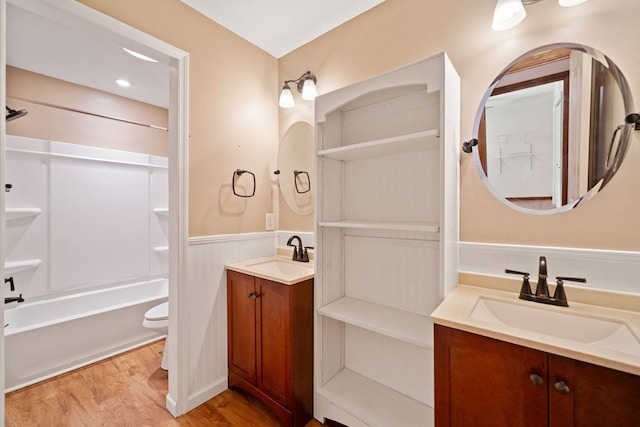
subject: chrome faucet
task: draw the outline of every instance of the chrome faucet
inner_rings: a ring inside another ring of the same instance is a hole
[[[556,287],[552,298],[549,294],[549,290],[547,280],[547,264],[545,256],[541,256],[539,260],[538,275],[538,279],[535,294],[531,291],[529,280],[529,273],[506,269],[505,272],[509,274],[517,274],[523,276],[523,281],[520,292],[519,298],[525,300],[547,304],[567,307],[568,303],[564,287],[564,281],[571,281],[575,282],[586,283],[586,279],[582,278],[566,277],[560,276],[556,277]]]
[[[309,262],[308,249],[311,249],[313,247],[303,247],[302,239],[298,235],[294,235],[289,238],[287,242],[287,246],[291,246],[294,247],[292,260],[302,262]],[[297,247],[293,242],[296,238],[298,242]]]

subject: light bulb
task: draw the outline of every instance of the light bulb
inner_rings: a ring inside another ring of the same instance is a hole
[[[314,100],[317,96],[317,90],[314,81],[310,78],[306,78],[303,84],[301,98],[305,100]]]
[[[282,89],[279,100],[279,106],[283,108],[292,108],[295,104],[291,90],[287,83],[285,84]]]
[[[501,31],[509,29],[520,23],[526,17],[526,12],[523,4],[521,0],[498,0],[494,13],[492,24],[492,29],[495,31]]]

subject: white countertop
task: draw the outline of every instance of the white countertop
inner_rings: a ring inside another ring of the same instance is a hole
[[[570,307],[558,307],[518,299],[519,286],[515,288],[515,292],[480,286],[458,285],[431,315],[434,323],[543,351],[635,374],[640,375],[640,307],[640,295],[623,295],[612,293],[607,297],[608,292],[572,288],[568,289],[568,295],[574,295],[578,299],[591,300],[598,299],[598,304],[590,304],[569,300]],[[587,318],[612,320],[626,325],[625,332],[637,340],[627,347],[624,341],[624,351],[611,350],[597,343],[586,343],[520,328],[474,318],[471,315],[481,299],[489,299],[510,304],[517,310],[520,306],[526,309],[530,307],[542,310],[541,316],[550,313],[568,314]],[[589,292],[595,292],[597,296],[589,296]]]
[[[226,269],[277,282],[286,285],[293,285],[314,277],[314,260],[307,262],[293,261],[290,255],[283,255],[279,254],[273,256],[248,260],[226,265]]]

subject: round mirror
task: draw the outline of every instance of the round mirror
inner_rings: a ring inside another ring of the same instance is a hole
[[[278,177],[281,194],[291,210],[302,215],[313,213],[313,184],[312,180],[314,176],[314,143],[313,127],[305,122],[296,122],[288,128],[282,139],[279,149],[278,158],[278,166],[279,172]]]
[[[627,152],[630,137],[637,115],[633,115],[632,101],[627,82],[621,72],[609,58],[597,50],[578,44],[557,44],[540,47],[521,56],[504,69],[487,90],[478,109],[474,126],[474,139],[464,144],[463,149],[467,152],[473,146],[474,157],[481,176],[492,193],[510,207],[526,213],[549,214],[568,210],[582,204],[592,197],[608,183],[618,169]]]

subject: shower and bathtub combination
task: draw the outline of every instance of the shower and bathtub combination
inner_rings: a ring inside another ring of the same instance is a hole
[[[144,314],[148,310],[167,300],[168,284],[166,279],[156,279],[143,282],[84,292],[32,302],[27,302],[5,311],[5,341],[6,391],[11,391],[114,355],[158,339],[158,334],[141,326]]]
[[[6,390],[11,391],[161,338],[163,333],[143,326],[144,313],[168,300],[168,187],[167,158],[163,157],[7,135],[5,180],[10,186],[6,196],[6,243],[5,276],[13,278],[15,292],[6,287],[5,297],[16,297],[21,294],[25,301],[5,304],[5,361]]]

